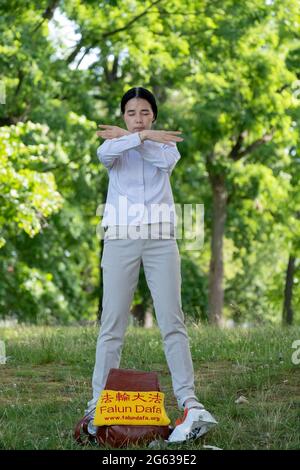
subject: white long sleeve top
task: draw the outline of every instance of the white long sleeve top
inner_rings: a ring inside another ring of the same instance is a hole
[[[162,222],[170,223],[176,226],[176,213],[170,180],[170,176],[176,164],[180,158],[180,154],[175,143],[165,144],[149,140],[141,141],[139,133],[135,132],[118,138],[105,140],[97,149],[97,156],[109,172],[109,183],[103,218],[100,226],[107,227],[112,226],[129,225],[156,224]]]

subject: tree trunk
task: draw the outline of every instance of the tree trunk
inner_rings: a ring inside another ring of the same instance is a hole
[[[282,323],[285,325],[292,325],[293,321],[292,297],[293,284],[294,280],[295,264],[295,257],[290,254],[286,274],[285,288],[284,293],[284,299],[282,317]]]
[[[209,305],[209,322],[216,325],[221,326],[223,320],[222,315],[224,299],[223,280],[223,240],[225,228],[227,199],[227,194],[224,175],[211,175],[210,178],[213,196],[213,216],[212,227],[211,250],[209,281],[209,297],[208,301]]]
[[[146,312],[143,304],[142,303],[134,305],[131,309],[131,313],[134,319],[138,326],[143,327],[144,327],[145,322],[145,318]]]

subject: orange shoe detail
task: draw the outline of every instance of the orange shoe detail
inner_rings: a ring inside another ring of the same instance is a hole
[[[175,424],[175,426],[177,426],[181,424],[185,419],[187,415],[188,411],[188,408],[185,408],[183,417],[181,418],[176,419]]]

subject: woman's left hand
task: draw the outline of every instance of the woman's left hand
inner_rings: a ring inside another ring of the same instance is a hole
[[[125,135],[129,134],[129,132],[117,126],[109,125],[101,125],[101,124],[97,126],[105,129],[96,132],[96,135],[104,139],[111,139],[121,137]]]

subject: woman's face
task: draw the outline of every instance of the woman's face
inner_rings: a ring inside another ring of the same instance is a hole
[[[146,129],[151,129],[152,123],[153,118],[154,120],[154,114],[151,107],[150,103],[146,100],[142,98],[132,98],[126,103],[123,117],[129,132],[137,132]]]

